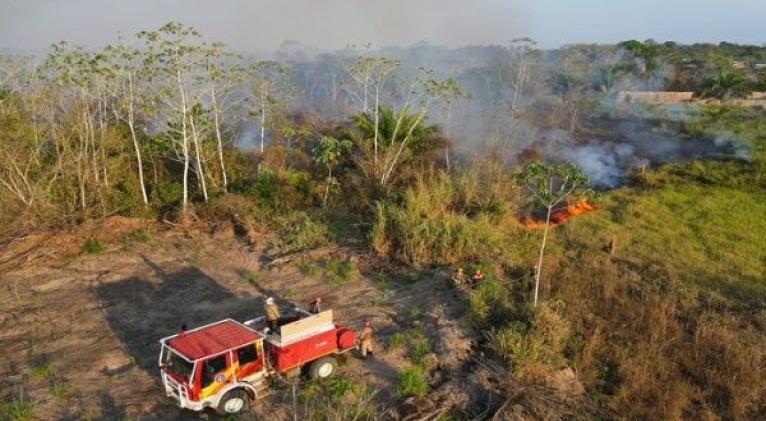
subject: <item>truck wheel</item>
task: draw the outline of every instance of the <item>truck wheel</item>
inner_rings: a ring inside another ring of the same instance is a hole
[[[332,376],[335,372],[337,368],[337,362],[335,358],[329,357],[325,357],[317,360],[312,363],[309,368],[309,374],[310,378],[314,379],[325,378]]]
[[[229,414],[236,414],[242,411],[247,405],[249,401],[249,396],[243,389],[235,389],[226,393],[219,402],[216,411],[220,414],[224,415]]]

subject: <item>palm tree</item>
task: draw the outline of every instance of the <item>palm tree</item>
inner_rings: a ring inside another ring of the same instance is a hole
[[[407,157],[403,162],[416,166],[421,163],[437,160],[441,150],[447,146],[448,142],[442,135],[441,130],[438,126],[425,124],[424,120],[417,124],[417,115],[408,113],[402,117],[397,129],[397,121],[398,117],[390,107],[381,107],[379,112],[378,131],[380,154],[384,160],[390,150],[401,143],[411,127],[416,124],[406,144]],[[362,149],[370,149],[375,133],[375,121],[372,113],[362,113],[351,118],[354,125],[348,136],[351,140]]]
[[[352,117],[352,127],[346,128],[340,136],[351,141],[355,146],[355,155],[354,160],[372,198],[377,198],[389,188],[386,184],[381,183],[381,175],[392,161],[397,158],[400,147],[405,145],[398,158],[399,164],[393,178],[398,180],[405,179],[415,171],[424,168],[428,163],[440,160],[443,149],[448,146],[448,142],[442,135],[439,126],[426,124],[424,118],[406,111],[395,112],[391,107],[380,107],[377,127],[379,160],[374,160],[375,118],[373,112],[362,113]]]
[[[379,138],[382,139],[380,147],[384,149],[401,142],[412,125],[416,124],[417,116],[411,113],[405,114],[400,123],[400,127],[396,129],[397,117],[391,107],[381,107],[379,112],[378,131]],[[421,122],[414,129],[408,142],[408,149],[412,152],[417,154],[426,153],[438,150],[446,146],[446,141],[441,135],[441,131],[438,126],[425,124]],[[355,139],[363,144],[374,138],[375,128],[374,116],[369,113],[362,113],[351,118],[357,133]],[[393,137],[396,130],[396,138]]]

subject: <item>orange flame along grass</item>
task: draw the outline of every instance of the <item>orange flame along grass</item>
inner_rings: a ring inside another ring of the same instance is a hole
[[[551,214],[550,226],[553,227],[563,224],[568,220],[573,217],[581,215],[598,210],[598,207],[594,204],[590,203],[587,199],[582,199],[573,203],[568,203],[565,207],[558,209],[554,209]],[[522,221],[524,226],[531,229],[540,229],[545,227],[545,219],[537,219],[529,218]]]

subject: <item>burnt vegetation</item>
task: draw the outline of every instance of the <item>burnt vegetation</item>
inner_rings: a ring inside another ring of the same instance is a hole
[[[473,357],[494,374],[492,400],[479,393],[436,412],[458,419],[480,416],[513,419],[761,419],[766,418],[766,199],[766,111],[730,102],[766,88],[766,76],[756,64],[766,63],[766,48],[730,44],[702,45],[629,41],[618,45],[578,45],[543,51],[526,39],[508,45],[451,49],[422,45],[407,49],[350,49],[307,56],[310,51],[281,51],[278,62],[238,56],[179,23],[168,24],[97,52],[59,42],[47,57],[1,56],[0,70],[0,232],[8,241],[34,231],[66,227],[115,215],[165,221],[172,226],[232,222],[250,244],[258,231],[278,233],[267,249],[271,259],[287,259],[327,245],[363,252],[388,270],[360,270],[381,285],[432,282],[434,288],[451,288],[441,278],[459,266],[485,269],[487,280],[465,292],[467,322],[478,332]],[[389,408],[429,396],[438,386],[435,367],[421,354],[430,354],[430,343],[415,334],[394,341],[416,357],[401,373],[391,402],[384,402],[367,388],[343,378],[328,384],[311,384],[305,392],[306,416],[315,419],[372,419],[391,416]],[[143,348],[157,332],[131,332],[121,306],[130,306],[136,318],[143,302],[123,302],[122,292],[103,285],[97,292],[109,305],[108,318],[138,355],[140,368],[150,370],[153,356]],[[618,102],[618,91],[693,91],[697,97],[719,100],[667,106]],[[348,260],[301,261],[302,267],[334,288],[343,289],[359,273]],[[523,221],[586,199],[599,209],[542,230]],[[29,420],[35,410],[28,397],[7,395],[0,400],[2,416]],[[108,239],[83,238],[82,254],[109,253]],[[125,279],[121,287],[150,300],[163,296]],[[554,175],[531,190],[527,171]],[[242,277],[257,288],[262,281],[254,271]],[[131,242],[152,242],[151,234],[142,230]],[[561,197],[571,179],[579,186]]]

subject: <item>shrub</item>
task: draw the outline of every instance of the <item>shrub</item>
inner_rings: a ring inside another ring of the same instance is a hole
[[[278,211],[280,210],[302,208],[309,206],[313,200],[311,193],[312,183],[309,176],[306,172],[288,169],[282,170],[267,168],[262,168],[260,174],[251,180],[241,181],[232,184],[232,191],[243,193],[248,196],[254,198],[261,208]]]
[[[390,281],[387,275],[383,273],[379,273],[374,277],[374,281],[375,287],[379,289],[380,290],[388,290],[390,287]]]
[[[488,345],[497,356],[514,364],[514,376],[524,377],[530,369],[543,365],[555,369],[563,365],[564,359],[563,352],[569,338],[570,331],[568,321],[564,318],[551,307],[546,305],[542,305],[536,309],[531,326],[520,321],[513,322],[508,325],[490,331],[487,335]]]
[[[46,379],[50,377],[54,374],[54,368],[48,359],[44,356],[39,356],[34,358],[30,365],[31,365],[30,377],[37,379]]]
[[[430,387],[427,378],[427,373],[423,367],[417,365],[405,369],[400,373],[397,384],[396,392],[396,396],[401,399],[412,396],[421,397],[425,396],[428,394]]]
[[[75,391],[73,387],[67,383],[61,382],[57,382],[52,385],[51,393],[53,397],[59,400],[64,400],[69,398],[73,396]]]
[[[451,264],[474,260],[488,260],[503,256],[514,259],[527,248],[523,242],[509,241],[509,237],[524,235],[511,213],[500,205],[492,188],[478,192],[472,178],[441,174],[429,179],[421,179],[404,193],[402,200],[378,203],[375,215],[375,223],[371,232],[372,248],[381,255],[388,255],[404,262],[418,266],[424,264]]]
[[[152,236],[148,231],[143,229],[140,229],[129,233],[126,237],[127,240],[132,242],[147,243],[152,240]]]
[[[259,283],[261,278],[261,274],[258,272],[255,272],[251,271],[247,273],[246,279],[250,284],[254,286],[258,286]]]
[[[312,261],[306,260],[302,260],[297,263],[297,266],[303,275],[311,277],[316,277],[320,275],[322,271],[322,267],[317,263]]]
[[[422,363],[424,359],[431,351],[431,344],[429,340],[425,337],[418,337],[411,340],[409,353],[412,360],[417,364]]]
[[[488,343],[490,348],[501,358],[508,361],[513,361],[520,364],[524,361],[538,361],[543,360],[541,356],[544,351],[542,338],[521,323],[516,323],[488,332]]]
[[[340,286],[348,283],[353,280],[357,273],[357,270],[353,262],[334,259],[329,259],[326,263],[325,269],[329,279],[329,283],[334,286]]]
[[[333,421],[358,420],[362,421],[380,419],[378,408],[371,402],[376,393],[366,386],[346,377],[333,377],[328,379],[312,380],[302,389],[301,396],[304,411],[303,415],[304,419],[320,421]]]
[[[156,188],[152,190],[152,198],[151,203],[161,203],[160,208],[176,208],[181,203],[183,196],[183,186],[181,182],[175,181],[162,181],[156,185]]]
[[[401,332],[395,332],[389,339],[388,346],[393,349],[394,348],[399,348],[405,345],[406,341],[406,337],[405,333]]]
[[[297,212],[282,222],[282,226],[280,238],[276,244],[282,254],[288,254],[320,247],[327,244],[329,240],[329,229],[327,224],[313,219],[305,213]]]
[[[475,322],[484,327],[492,327],[501,326],[516,321],[527,323],[530,318],[526,305],[522,303],[517,304],[514,299],[510,291],[503,285],[495,279],[491,271],[485,271],[486,276],[485,279],[473,292],[469,298],[469,317]]]
[[[102,244],[98,241],[94,239],[86,239],[84,243],[81,246],[81,252],[87,254],[98,254],[102,252],[104,248]]]
[[[373,298],[370,303],[371,305],[379,307],[384,307],[388,305],[389,301],[385,298]]]

